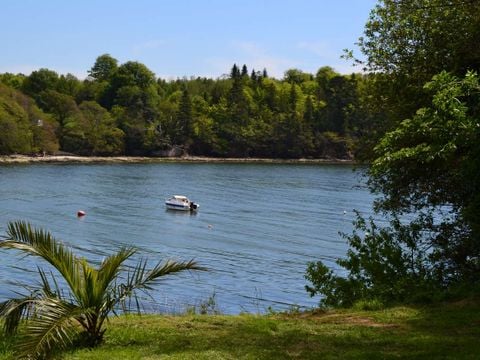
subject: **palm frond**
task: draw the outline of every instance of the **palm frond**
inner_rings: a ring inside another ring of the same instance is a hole
[[[26,324],[23,335],[19,337],[16,350],[19,357],[32,358],[42,358],[49,354],[53,348],[64,348],[71,343],[75,335],[81,328],[75,324],[74,320],[76,316],[84,312],[84,309],[70,303],[54,298],[43,298],[34,300],[33,305],[35,309],[34,315],[30,318]]]
[[[0,315],[4,320],[3,326],[5,333],[10,335],[16,332],[18,328],[20,322],[23,318],[27,318],[31,312],[32,308],[32,303],[37,299],[33,293],[32,295],[26,296],[22,298],[17,298],[8,300],[4,302],[0,303]]]
[[[180,262],[170,260],[158,263],[153,269],[147,270],[147,260],[141,260],[133,270],[127,274],[127,278],[125,282],[118,285],[115,290],[115,296],[113,300],[117,303],[125,304],[126,300],[132,297],[135,299],[137,311],[141,310],[136,294],[136,290],[141,290],[145,291],[152,290],[152,285],[157,282],[163,277],[188,270],[196,270],[205,271],[207,269],[198,265],[193,259],[188,261]]]
[[[117,279],[122,268],[123,263],[129,258],[136,253],[136,249],[132,247],[122,247],[117,253],[106,258],[102,263],[99,268],[98,273],[98,281],[97,286],[95,290],[95,294],[97,298],[104,298],[107,291],[116,280]]]
[[[64,278],[74,294],[81,286],[78,282],[80,269],[78,265],[78,260],[72,252],[65,246],[54,238],[50,233],[40,229],[35,229],[29,224],[23,221],[18,221],[8,223],[6,240],[0,242],[0,248],[8,248],[20,250],[30,255],[39,256],[51,264]]]
[[[53,273],[51,272],[50,271],[50,276],[52,283],[53,281],[53,287],[52,285],[48,279],[47,275],[43,269],[39,268],[37,268],[41,281],[41,292],[42,290],[44,296],[47,297],[57,297],[60,299],[64,298],[63,297],[62,290],[61,290],[57,281]]]
[[[169,275],[183,271],[188,270],[207,271],[207,268],[201,266],[197,264],[195,260],[192,259],[188,261],[176,262],[178,261],[169,260],[163,263],[159,263],[151,270],[147,273],[144,279],[144,282],[149,284],[155,281],[164,276]]]
[[[126,277],[122,279],[120,273],[125,269],[123,265],[137,250],[132,247],[123,247],[116,253],[106,258],[97,269],[83,258],[76,257],[71,250],[58,241],[48,232],[34,228],[28,223],[19,221],[8,223],[7,238],[0,242],[0,248],[18,249],[27,255],[37,256],[44,259],[57,270],[67,283],[70,291],[67,295],[63,294],[57,281],[58,276],[38,268],[40,279],[40,287],[29,296],[13,299],[0,304],[0,316],[5,317],[4,328],[11,333],[17,329],[21,320],[25,318],[25,323],[18,347],[19,354],[28,358],[44,357],[56,346],[64,347],[71,342],[75,333],[82,329],[85,331],[88,342],[94,346],[101,342],[105,330],[103,324],[109,314],[117,308],[120,303],[125,304],[127,300],[134,301],[139,311],[140,305],[136,292],[141,291],[148,293],[153,284],[165,276],[188,270],[206,270],[193,260],[182,262],[170,261],[159,263],[152,269],[147,269],[147,260],[140,260],[133,269],[127,270]]]

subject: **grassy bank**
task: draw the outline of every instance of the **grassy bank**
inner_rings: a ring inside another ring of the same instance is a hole
[[[415,359],[477,359],[480,353],[480,302],[466,301],[458,303],[427,308],[399,307],[385,310],[369,311],[350,310],[320,313],[284,314],[259,316],[251,315],[229,316],[192,315],[176,316],[125,316],[112,319],[108,327],[104,344],[95,350],[79,349],[64,353],[64,359],[252,359],[394,359],[402,358]],[[10,352],[12,346],[5,339],[0,344],[0,359],[12,359]]]

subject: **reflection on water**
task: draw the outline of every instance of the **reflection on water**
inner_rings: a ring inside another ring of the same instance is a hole
[[[350,231],[354,208],[369,215],[372,199],[351,167],[343,165],[240,164],[137,164],[83,165],[49,164],[0,166],[0,230],[3,234],[8,221],[22,219],[43,227],[96,263],[122,245],[134,245],[140,249],[136,258],[147,257],[153,265],[157,260],[166,258],[185,259],[195,258],[200,264],[209,268],[209,272],[187,273],[163,280],[154,293],[154,301],[148,308],[163,311],[183,311],[187,305],[197,305],[214,293],[220,310],[226,313],[265,311],[269,307],[283,309],[294,304],[307,307],[315,305],[319,299],[311,299],[304,290],[306,262],[322,259],[334,267],[334,259],[346,253],[345,241],[338,235],[339,231]],[[34,270],[37,264],[31,259],[20,259],[2,251],[0,266],[0,298],[10,296],[15,289],[8,281],[31,283],[37,278],[30,273],[12,270],[12,265]],[[164,199],[173,194],[184,194],[200,204],[199,212],[178,212],[165,209]],[[77,219],[77,210],[84,210],[87,216]]]

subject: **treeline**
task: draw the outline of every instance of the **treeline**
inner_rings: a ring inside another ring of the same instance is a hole
[[[322,158],[326,157],[351,158],[356,140],[362,135],[365,116],[361,104],[361,90],[366,80],[360,75],[341,75],[329,67],[321,67],[315,75],[295,69],[287,70],[282,80],[269,77],[266,69],[258,71],[234,64],[229,74],[216,79],[198,77],[169,81],[158,78],[142,63],[131,61],[119,65],[117,60],[106,53],[98,57],[84,81],[70,74],[60,75],[50,69],[40,69],[27,76],[20,74],[0,73],[0,154],[22,153],[27,154],[65,152],[82,155],[128,155],[165,156],[185,154],[224,157]]]

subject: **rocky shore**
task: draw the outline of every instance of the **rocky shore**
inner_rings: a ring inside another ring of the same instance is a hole
[[[7,155],[5,156],[0,156],[0,164],[18,164],[41,163],[154,163],[177,162],[200,162],[207,163],[211,162],[238,163],[296,163],[319,164],[353,164],[354,160],[334,159],[276,159],[254,158],[223,158],[201,157],[192,156],[172,157],[141,157],[121,156],[113,157],[83,156],[59,155],[34,156],[18,155]]]

